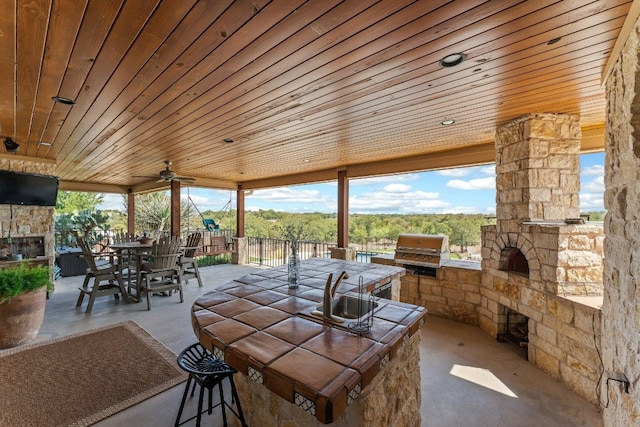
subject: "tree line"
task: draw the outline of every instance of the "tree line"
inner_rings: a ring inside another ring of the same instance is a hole
[[[355,243],[363,243],[368,240],[383,240],[396,241],[401,233],[426,234],[443,234],[449,236],[449,243],[460,247],[462,253],[467,247],[480,244],[481,226],[495,223],[495,218],[479,214],[350,214],[349,219],[349,241]],[[245,211],[245,236],[289,240],[294,239],[327,242],[335,242],[337,238],[337,213],[294,213],[271,210]],[[166,192],[157,192],[136,196],[136,230],[140,234],[144,231],[150,232],[167,231],[170,226],[170,198]],[[203,228],[202,217],[212,219],[218,223],[221,229],[235,230],[236,211],[231,209],[217,212],[210,210],[203,211],[201,216],[188,202],[184,202],[181,207],[182,234]],[[99,194],[61,191],[56,208],[56,215],[71,215],[82,216],[83,211],[96,211],[96,207],[102,202],[103,196]],[[106,217],[107,227],[113,230],[127,230],[126,205],[127,198],[123,197],[123,210],[98,211],[98,217]],[[601,221],[604,217],[604,212],[587,212],[591,221]],[[296,229],[295,236],[291,231]]]

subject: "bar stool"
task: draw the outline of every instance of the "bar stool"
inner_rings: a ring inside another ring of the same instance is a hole
[[[215,407],[221,406],[224,426],[228,426],[225,407],[229,408],[234,415],[238,417],[243,427],[248,427],[245,421],[235,385],[233,377],[237,370],[229,366],[216,357],[199,343],[195,343],[181,352],[177,359],[178,365],[185,371],[189,373],[189,377],[184,392],[175,424],[176,427],[196,418],[196,427],[200,426],[202,413],[206,412],[210,415]],[[198,408],[198,414],[180,423],[190,384],[194,381],[191,393],[193,398],[196,383],[200,385]],[[231,403],[236,403],[237,412],[225,401],[222,384],[225,378],[229,379],[232,395]],[[218,385],[220,397],[220,403],[212,406],[212,389]],[[203,412],[202,407],[205,387],[208,391],[208,408]]]

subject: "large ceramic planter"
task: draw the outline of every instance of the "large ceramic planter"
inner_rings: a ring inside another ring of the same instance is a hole
[[[45,305],[46,301],[46,285],[36,290],[25,293],[0,304],[0,349],[10,348],[28,343],[36,337],[44,318]]]

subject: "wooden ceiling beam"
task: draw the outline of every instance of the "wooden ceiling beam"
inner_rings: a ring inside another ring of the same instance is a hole
[[[603,69],[601,79],[601,84],[604,86],[616,62],[617,62],[623,47],[636,24],[640,15],[640,0],[634,0],[628,12],[624,23],[619,33],[613,48],[607,57],[607,61]]]

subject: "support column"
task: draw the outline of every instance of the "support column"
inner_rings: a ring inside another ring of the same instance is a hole
[[[349,208],[348,204],[349,192],[349,183],[346,169],[338,170],[338,184],[337,197],[338,201],[337,222],[337,248],[331,248],[331,257],[334,258],[355,261],[356,257],[356,249],[348,247],[348,235],[349,229],[348,220]]]
[[[171,181],[171,236],[180,236],[180,196],[180,181]]]
[[[340,248],[344,248],[348,247],[348,201],[349,193],[347,171],[344,169],[338,171],[337,200],[337,246]]]
[[[127,198],[127,231],[129,235],[135,235],[135,194],[129,188]]]
[[[637,352],[640,347],[640,308],[638,266],[640,251],[640,190],[638,184],[638,172],[640,168],[640,34],[640,20],[636,22],[606,83],[607,107],[605,142],[605,188],[604,203],[607,210],[604,227],[606,235],[604,241],[604,300],[602,306],[603,321],[594,325],[596,332],[602,327],[601,342],[604,375],[599,383],[600,402],[608,404],[603,410],[604,426],[626,426],[637,425],[640,415],[640,388],[637,383],[640,373],[640,359]]]
[[[248,264],[248,244],[247,239],[245,236],[245,193],[240,184],[236,194],[237,195],[236,212],[236,237],[233,238],[235,251],[236,252],[232,253],[231,262],[235,264],[242,264],[240,265]]]
[[[245,195],[241,185],[239,185],[237,192],[237,200],[236,207],[237,205],[236,214],[236,237],[245,237]]]

